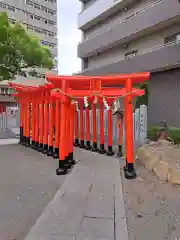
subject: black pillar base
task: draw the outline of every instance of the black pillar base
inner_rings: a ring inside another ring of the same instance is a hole
[[[100,144],[100,149],[98,149],[98,153],[101,154],[105,154],[106,152],[105,147],[104,149],[104,144]]]
[[[123,157],[122,149],[122,145],[119,145],[119,147],[117,157]]]
[[[69,155],[65,157],[65,164],[64,165],[68,168],[66,169],[71,169],[72,165],[72,163],[70,161],[70,156]]]
[[[49,146],[48,149],[47,156],[53,156],[53,146]]]
[[[97,146],[97,142],[94,142],[92,147],[92,151],[95,152],[99,151],[98,150]]]
[[[25,145],[25,140],[23,135],[22,138],[19,143],[19,144],[24,145]]]
[[[34,143],[32,147],[34,150],[37,150],[39,145],[39,143],[35,141],[34,142]]]
[[[64,164],[63,162],[65,162],[65,160],[63,161],[64,160],[59,160],[59,166],[56,170],[56,174],[57,176],[64,175],[67,173],[68,169]]]
[[[134,168],[134,164],[132,163],[127,163],[126,161],[126,166],[124,168],[124,174],[126,179],[135,179],[137,175],[136,176],[136,172]]]
[[[87,141],[86,144],[85,149],[87,150],[91,150],[92,149],[90,141]]]
[[[40,152],[44,151],[43,150],[43,143],[39,143],[37,151],[38,150]]]
[[[28,147],[30,146],[30,137],[26,137],[25,146]]]
[[[26,143],[26,136],[23,136],[22,146],[23,144],[25,147]]]
[[[34,148],[35,144],[35,141],[33,139],[30,146],[32,147],[30,148]]]
[[[73,152],[70,152],[68,157],[68,161],[71,165],[75,165],[76,164],[76,160],[75,162]]]
[[[46,143],[43,148],[43,149],[42,153],[47,154],[48,152],[48,145]]]
[[[35,150],[37,150],[38,152],[39,146],[39,142],[35,142]]]
[[[20,127],[20,139],[19,144],[23,144],[24,140],[23,133],[23,127]]]
[[[108,146],[108,150],[106,154],[108,155],[106,156],[113,156],[114,154],[112,147],[113,146]]]
[[[78,147],[79,145],[79,139],[75,139],[74,144],[75,147]]]
[[[59,158],[59,149],[57,148],[56,147],[53,154],[53,158],[55,158],[55,159]]]
[[[68,160],[59,160],[59,165],[57,169],[56,170],[56,175],[60,176],[58,175],[64,175],[68,172],[69,166],[68,162],[66,161]]]
[[[85,148],[84,140],[81,140],[80,143],[79,147],[83,149],[84,148]]]

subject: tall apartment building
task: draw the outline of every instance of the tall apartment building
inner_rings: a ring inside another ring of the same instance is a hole
[[[98,75],[122,73],[128,73],[144,71],[151,71],[151,76],[149,84],[150,97],[149,95],[148,118],[149,124],[156,124],[163,120],[172,125],[180,126],[180,33],[180,0],[80,0],[82,3],[82,10],[79,14],[78,19],[78,27],[82,32],[82,40],[78,46],[78,57],[82,59],[82,70],[81,74],[86,75]]]
[[[57,41],[56,34],[57,30],[56,21],[57,18],[56,13],[57,9],[56,0],[4,0],[0,0],[0,12],[7,12],[9,19],[11,23],[15,23],[16,21],[21,22],[28,27],[26,28],[31,31],[41,39],[41,43],[46,46],[50,47],[51,52],[55,62],[55,65],[57,65],[56,60],[57,62]]]

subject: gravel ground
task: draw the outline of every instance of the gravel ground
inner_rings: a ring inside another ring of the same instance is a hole
[[[180,240],[180,186],[173,186],[168,183],[164,182],[160,182],[157,178],[152,172],[148,172],[141,164],[137,162],[136,167],[138,176],[136,180],[126,180],[123,175],[123,170],[122,173],[122,177],[124,196],[130,238],[132,240]]]

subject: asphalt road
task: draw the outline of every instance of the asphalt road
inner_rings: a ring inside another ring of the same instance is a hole
[[[18,145],[8,145],[0,146],[0,240],[22,240],[27,234],[43,211],[44,207],[50,202],[65,179],[66,176],[56,176],[55,171],[57,164],[57,160],[52,159],[51,157],[47,157],[31,149]]]

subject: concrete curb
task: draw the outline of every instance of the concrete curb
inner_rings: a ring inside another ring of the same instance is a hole
[[[7,145],[18,144],[19,143],[19,139],[15,138],[10,138],[6,139],[0,139],[0,145]]]
[[[156,143],[155,142],[151,142],[153,143],[147,144],[143,146],[137,150],[137,158],[145,167],[147,169],[154,172],[159,179],[159,180],[163,181],[167,181],[171,183],[171,184],[180,185],[180,168],[179,170],[173,166],[168,162],[166,157],[161,158],[163,157],[154,149],[148,147],[151,146],[152,148],[153,144],[155,147]],[[170,145],[172,144],[166,141],[162,140],[158,143],[165,145]]]
[[[124,240],[128,240],[129,238],[127,223],[127,218],[125,208],[124,200],[124,196],[123,192],[121,176],[120,168],[121,167],[117,168],[117,182],[119,182],[119,184],[116,184],[115,187],[115,208],[116,212],[115,217],[115,240],[120,240],[120,239]],[[117,226],[121,226],[121,228],[119,227]],[[118,162],[119,163],[119,160],[118,158]],[[120,165],[118,164],[118,166]]]

